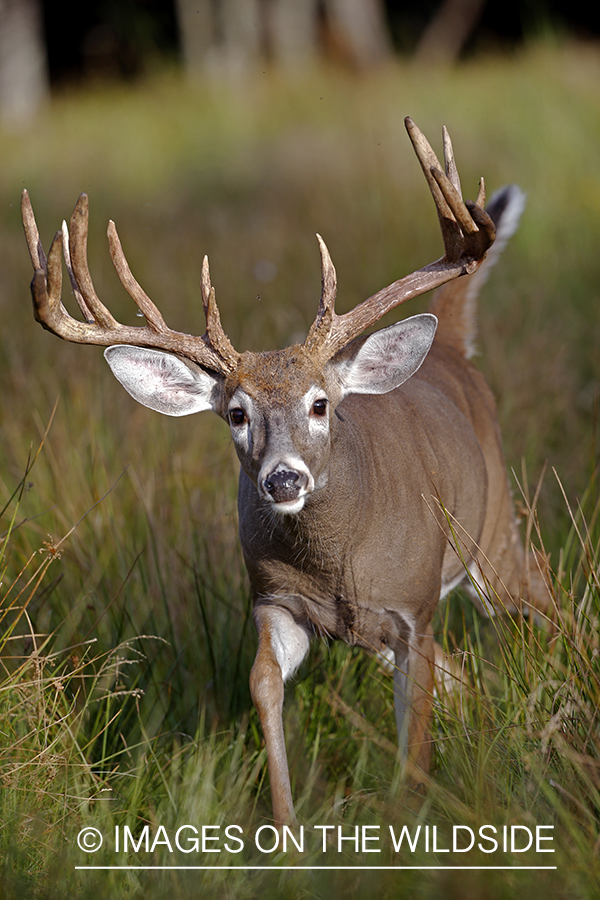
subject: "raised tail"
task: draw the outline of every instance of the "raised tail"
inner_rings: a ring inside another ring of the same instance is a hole
[[[496,238],[483,263],[474,274],[459,277],[441,287],[434,296],[429,309],[438,317],[437,337],[456,348],[468,359],[475,353],[475,342],[477,334],[477,300],[480,290],[498,259],[508,240],[516,230],[525,204],[525,194],[517,185],[508,185],[494,194],[486,208],[496,227]]]

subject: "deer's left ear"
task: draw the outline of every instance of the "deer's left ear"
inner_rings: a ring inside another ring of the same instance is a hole
[[[387,393],[400,385],[416,372],[424,360],[432,344],[437,326],[437,318],[431,314],[421,314],[407,319],[374,333],[366,338],[352,343],[337,354],[329,364],[344,396],[352,393],[373,394]]]

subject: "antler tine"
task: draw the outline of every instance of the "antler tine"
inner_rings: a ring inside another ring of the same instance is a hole
[[[411,119],[407,117],[404,123],[429,185],[438,213],[446,252],[446,256],[455,256],[462,235],[457,234],[457,225],[468,234],[476,233],[479,229],[472,219],[463,201],[458,173],[455,162],[451,139],[446,128],[443,129],[444,163],[443,170],[434,152],[426,138]]]
[[[335,315],[332,302],[327,316],[322,302],[304,345],[310,351],[324,360],[328,359],[395,307],[406,301],[435,288],[456,277],[474,272],[482,262],[495,237],[495,229],[492,221],[482,208],[485,200],[485,185],[481,179],[476,204],[463,200],[451,141],[447,129],[443,131],[444,169],[426,138],[410,118],[405,118],[405,124],[434,200],[440,223],[445,252],[442,258],[384,288],[344,315]]]
[[[452,144],[447,128],[443,125],[444,160],[445,158],[445,172],[460,198],[462,198],[462,192],[459,175],[455,162]],[[485,207],[485,183],[482,177],[479,183],[478,193],[475,205],[482,209]]]
[[[82,193],[79,197],[70,219],[69,238],[69,250],[73,274],[77,285],[87,308],[91,313],[95,322],[107,329],[113,329],[118,326],[118,323],[96,294],[87,264],[87,245],[89,222],[89,199],[87,193]]]
[[[202,300],[205,317],[207,316],[210,303],[210,296],[214,289],[212,288],[210,276],[208,256],[206,254],[203,258],[201,272],[201,290]]]
[[[339,319],[334,310],[337,288],[337,274],[327,247],[321,236],[317,233],[321,257],[321,295],[316,318],[303,345],[309,350],[319,345],[321,339],[320,335],[331,331],[334,321]]]
[[[483,177],[481,177],[479,182],[477,200],[476,198],[475,204],[478,208],[483,210],[485,206],[486,194],[486,189],[485,182]]]
[[[460,182],[459,174],[456,166],[453,149],[452,142],[446,126],[443,126],[442,132],[443,138],[444,157],[445,167],[445,173],[458,194],[462,197],[462,192]]]
[[[322,288],[319,306],[319,310],[323,315],[328,310],[334,313],[334,307],[337,291],[337,278],[336,271],[327,247],[321,236],[317,233],[321,257],[321,284]]]
[[[43,249],[28,192],[26,189],[22,189],[21,208],[22,219],[30,256],[34,270],[45,269],[47,260]]]
[[[222,326],[219,312],[216,302],[215,289],[211,286],[208,258],[205,254],[202,262],[201,279],[202,300],[206,321],[206,330],[202,340],[215,350],[227,365],[229,371],[233,371],[239,363],[240,355],[233,347]]]
[[[450,216],[451,212],[445,200],[443,192],[433,175],[434,170],[441,171],[445,170],[425,136],[409,116],[404,119],[406,129],[426,179],[435,203],[441,221]],[[448,137],[444,150],[449,153],[450,159],[454,162],[451,144]],[[444,162],[447,166],[447,158]]]
[[[479,230],[461,196],[445,173],[433,167],[431,173],[438,185],[446,203],[454,217],[449,219],[442,218],[442,228],[450,226],[448,230],[453,239],[452,246],[456,243],[457,225],[467,234],[475,234]],[[449,249],[446,245],[447,256]]]
[[[58,231],[54,237],[47,259],[44,254],[44,266],[36,269],[31,285],[31,289],[34,312],[34,318],[48,330],[52,331],[53,329],[50,323],[57,318],[61,317],[64,311],[61,301],[62,276],[61,263],[62,233]]]
[[[70,243],[68,227],[66,221],[63,219],[62,227],[63,243],[62,241],[63,254],[73,293],[86,322],[89,323],[94,323],[94,318],[85,301],[78,286],[72,266],[70,251]]]
[[[127,326],[118,322],[99,299],[94,289],[87,265],[87,242],[89,207],[87,195],[81,195],[71,218],[70,234],[65,224],[55,237],[46,260],[28,194],[24,191],[22,197],[22,218],[34,272],[31,287],[35,318],[48,330],[68,341],[98,345],[127,344],[165,350],[187,358],[213,371],[226,375],[236,367],[240,358],[222,330],[213,292],[207,311],[207,330],[204,336],[195,336],[169,329],[159,311],[135,279],[126,260],[113,222],[109,223],[108,233],[111,256],[119,279],[147,320],[146,326]],[[61,301],[62,272],[61,267],[61,247],[77,301],[86,321],[82,322],[70,316]]]
[[[141,287],[133,275],[122,250],[122,246],[114,222],[109,220],[107,231],[110,252],[113,265],[121,283],[147,321],[149,328],[158,333],[168,333],[169,330],[159,310]]]
[[[62,276],[61,263],[61,250],[63,243],[63,234],[59,231],[54,236],[48,256],[44,253],[28,192],[25,188],[22,192],[21,204],[22,220],[34,273],[31,288],[34,316],[46,329],[53,331],[52,322],[66,313],[61,301]]]

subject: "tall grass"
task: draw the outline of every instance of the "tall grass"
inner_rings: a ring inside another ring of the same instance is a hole
[[[2,619],[0,691],[0,873],[4,896],[307,896],[403,896],[511,896],[534,887],[554,897],[593,896],[597,888],[599,756],[598,723],[599,494],[597,473],[600,315],[596,236],[600,231],[600,140],[598,59],[593,47],[533,47],[514,59],[477,60],[442,76],[401,65],[362,81],[322,70],[292,84],[264,75],[237,87],[185,85],[169,72],[137,87],[63,95],[27,134],[0,134],[3,262],[0,347],[0,615]],[[207,251],[225,326],[239,349],[277,346],[304,331],[314,315],[320,285],[315,230],[327,238],[340,277],[340,310],[439,254],[438,225],[400,123],[407,113],[433,138],[443,121],[451,130],[466,195],[483,172],[490,188],[518,180],[530,198],[523,225],[486,290],[481,309],[481,363],[497,394],[509,465],[537,480],[547,459],[562,481],[546,474],[530,533],[548,555],[556,601],[555,625],[547,631],[523,620],[482,620],[459,593],[440,609],[436,634],[465,670],[459,689],[437,698],[432,778],[425,795],[414,794],[402,783],[396,758],[391,683],[376,661],[342,646],[317,644],[286,697],[286,724],[293,788],[304,825],[380,826],[439,827],[439,846],[448,846],[453,825],[554,825],[554,854],[427,853],[423,846],[395,854],[387,838],[376,855],[313,840],[303,854],[258,852],[250,836],[271,816],[263,740],[246,688],[255,642],[236,531],[236,463],[225,431],[215,417],[168,421],[135,405],[112,381],[97,350],[60,344],[34,325],[26,291],[31,275],[16,210],[22,185],[30,191],[46,243],[83,188],[91,197],[90,263],[97,290],[119,317],[132,321],[131,305],[116,289],[102,233],[107,217],[115,217],[132,269],[176,329],[199,330],[198,260]],[[249,837],[242,853],[201,854],[128,848],[119,864],[377,865],[557,864],[555,872],[266,872],[80,871],[74,866],[115,864],[114,829],[128,827],[137,840],[163,826],[170,837],[180,825],[239,825]],[[107,839],[98,854],[84,853],[75,840],[83,827],[97,827]]]
[[[434,734],[435,761],[426,794],[415,794],[400,781],[394,740],[391,684],[376,662],[343,647],[319,645],[297,680],[286,713],[290,761],[300,820],[309,837],[302,853],[261,852],[251,843],[258,827],[270,821],[265,756],[253,711],[223,710],[210,722],[211,703],[205,699],[193,735],[175,731],[165,708],[158,719],[152,704],[163,688],[150,646],[165,646],[158,636],[144,635],[102,651],[94,637],[61,649],[60,630],[48,636],[35,631],[31,610],[68,548],[68,539],[43,546],[13,579],[9,576],[14,508],[2,544],[3,673],[0,683],[1,870],[5,896],[113,896],[124,890],[139,896],[191,895],[200,877],[204,896],[218,896],[226,882],[233,896],[255,896],[257,891],[295,896],[310,888],[317,896],[341,887],[341,872],[234,872],[80,871],[75,866],[371,866],[477,866],[484,872],[445,872],[440,880],[417,884],[411,871],[381,872],[378,890],[397,897],[403,888],[430,897],[440,889],[455,890],[464,879],[491,897],[511,897],[516,874],[485,876],[488,866],[557,866],[559,871],[520,872],[518,884],[542,884],[550,896],[594,896],[600,874],[597,860],[600,771],[598,624],[600,609],[600,501],[593,489],[580,509],[568,511],[572,522],[552,583],[555,600],[555,623],[545,629],[521,618],[478,619],[458,595],[441,613],[435,630],[462,666],[459,686],[437,695]],[[554,854],[509,852],[486,858],[480,848],[447,853],[456,825],[466,829],[517,827],[519,837],[541,825]],[[338,852],[335,831],[324,855],[319,825],[341,827],[347,838],[363,826],[382,839],[376,859],[346,843]],[[181,826],[211,826],[209,836],[219,838],[219,857],[176,850],[175,831]],[[395,853],[387,836],[390,824],[396,831],[436,826],[437,854],[423,842]],[[100,853],[85,853],[75,841],[82,829],[97,828],[106,838]],[[343,889],[366,897],[373,877],[359,867]],[[246,842],[240,855],[224,846],[223,831],[233,823]],[[205,615],[218,620],[220,599],[207,593]],[[127,850],[123,845],[126,828],[131,837]]]

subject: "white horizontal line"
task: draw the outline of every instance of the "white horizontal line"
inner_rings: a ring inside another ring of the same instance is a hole
[[[283,866],[254,866],[236,865],[194,866],[136,866],[130,865],[114,866],[89,865],[91,866],[75,866],[75,870],[199,870],[261,870],[266,871],[299,870],[359,870],[368,871],[383,870],[387,871],[402,870],[458,870],[462,871],[473,870],[500,870],[504,871],[527,870],[539,871],[544,870],[556,870],[558,866],[419,866]]]

